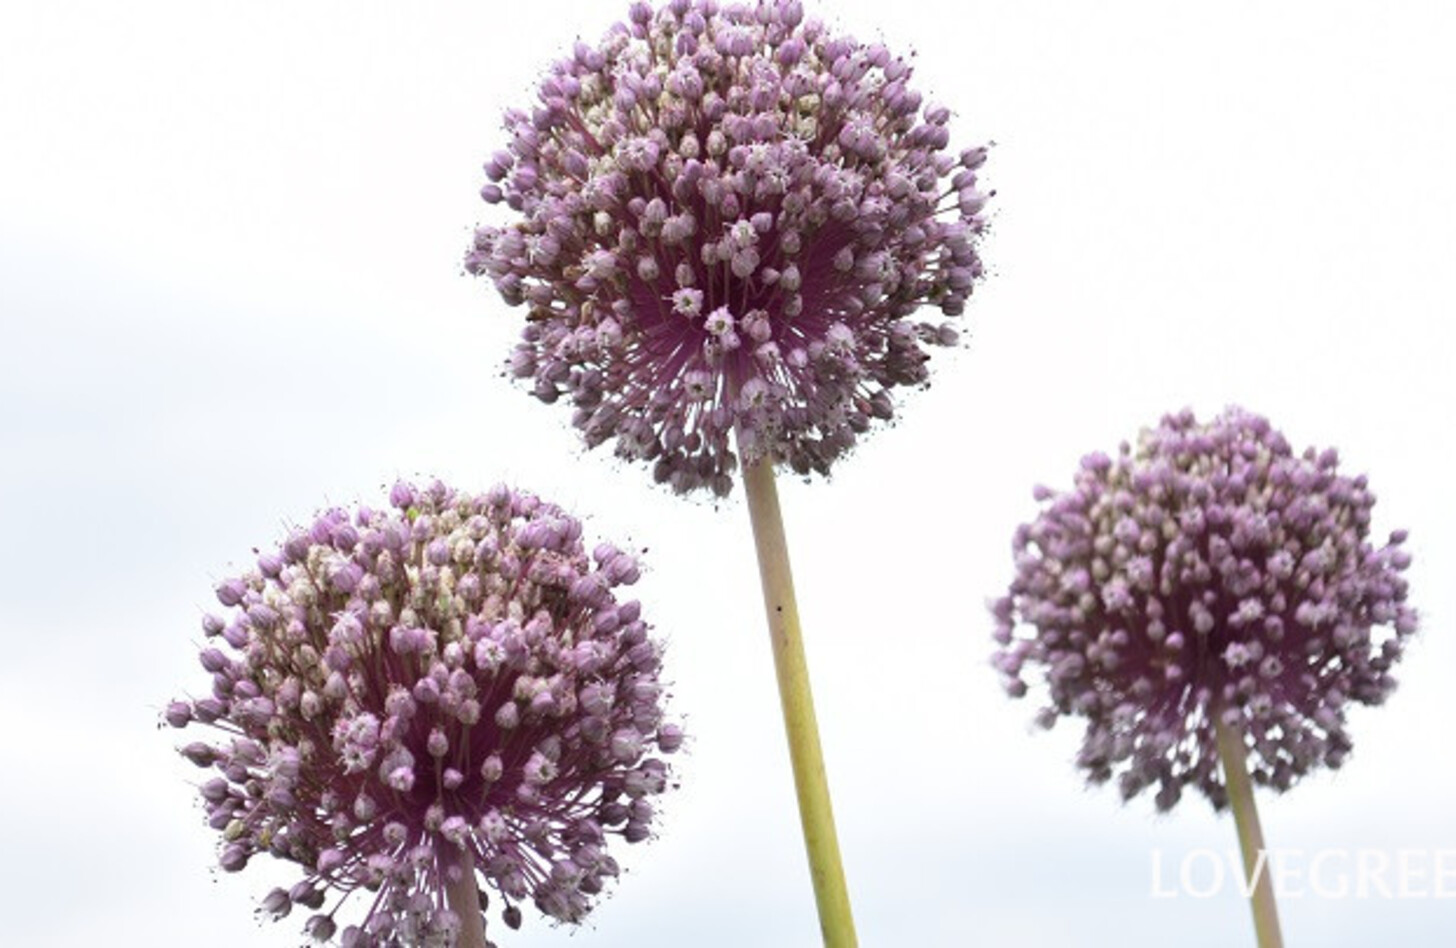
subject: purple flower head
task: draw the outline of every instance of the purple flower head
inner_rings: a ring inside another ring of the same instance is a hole
[[[1078,764],[1095,784],[1117,777],[1124,800],[1155,786],[1157,808],[1167,811],[1192,784],[1219,809],[1227,800],[1214,737],[1216,719],[1243,733],[1253,778],[1281,792],[1317,766],[1339,767],[1353,747],[1344,726],[1347,703],[1380,704],[1396,685],[1390,674],[1418,620],[1406,601],[1404,530],[1377,549],[1368,539],[1374,498],[1364,478],[1340,476],[1334,451],[1293,453],[1287,440],[1261,417],[1231,407],[1209,424],[1199,424],[1190,411],[1168,416],[1113,459],[1099,453],[1085,457],[1069,493],[1036,490],[1042,513],[1015,533],[1016,577],[1007,596],[993,604],[998,648],[993,661],[1012,697],[1026,694],[1030,668],[1045,681],[1050,702],[1038,718],[1047,727],[1063,714],[1087,720]]]
[[[665,790],[669,770],[658,757],[680,747],[683,731],[663,719],[659,650],[634,601],[618,601],[614,590],[637,580],[635,559],[604,544],[595,563],[585,550],[579,521],[530,495],[498,487],[483,495],[458,493],[437,482],[425,488],[396,485],[392,513],[328,511],[288,541],[296,548],[276,571],[254,571],[220,585],[217,593],[239,635],[230,652],[209,645],[200,661],[211,677],[210,698],[167,704],[163,719],[175,726],[210,725],[216,737],[181,748],[188,761],[214,772],[200,787],[209,825],[222,832],[221,866],[238,872],[259,852],[300,864],[304,877],[289,891],[275,889],[265,897],[260,912],[280,919],[297,903],[318,911],[304,922],[309,936],[353,946],[454,945],[461,919],[445,905],[446,884],[467,861],[503,899],[505,921],[519,925],[519,902],[529,900],[554,920],[578,922],[619,867],[606,850],[609,835],[636,842],[650,835],[651,797]],[[369,890],[365,917],[340,929],[334,917],[350,892]]]
[[[792,0],[720,5],[712,0],[678,1],[654,11],[642,2],[594,48],[581,44],[541,82],[535,107],[506,113],[510,146],[487,161],[484,199],[514,211],[512,223],[478,229],[466,269],[489,276],[508,304],[528,306],[527,324],[510,367],[546,403],[567,397],[575,407],[573,422],[591,448],[612,439],[620,457],[654,461],[654,477],[680,491],[732,489],[734,429],[745,461],[775,456],[800,473],[826,472],[872,422],[893,417],[892,389],[927,381],[927,346],[955,344],[956,329],[913,319],[924,304],[958,317],[982,269],[976,250],[987,196],[976,182],[984,148],[949,153],[948,109],[926,106],[909,84],[911,67],[881,46],[833,35]]]

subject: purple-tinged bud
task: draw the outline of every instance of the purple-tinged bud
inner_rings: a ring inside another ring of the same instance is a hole
[[[249,859],[249,852],[242,846],[234,844],[224,848],[219,858],[219,863],[226,872],[236,872],[245,868]]]
[[[525,780],[529,783],[536,786],[544,785],[555,779],[558,772],[557,765],[539,752],[535,752],[524,766],[523,773]]]
[[[164,718],[169,725],[175,728],[181,728],[190,723],[193,717],[191,704],[181,701],[171,701],[164,712]]]
[[[355,562],[345,562],[331,572],[329,579],[334,588],[343,593],[347,594],[352,593],[358,588],[364,577],[364,569]]]
[[[673,753],[681,747],[685,736],[679,726],[668,724],[659,728],[657,734],[657,744],[662,753]]]
[[[330,541],[333,547],[342,553],[348,554],[353,551],[359,540],[359,533],[349,524],[345,522],[333,526],[330,537]]]
[[[215,698],[204,698],[193,703],[192,710],[194,718],[199,722],[205,724],[211,724],[227,713],[227,704]]]
[[[632,763],[640,758],[643,750],[641,735],[634,729],[629,727],[619,730],[613,734],[611,742],[611,753],[620,763]]]
[[[631,585],[636,583],[640,577],[640,570],[637,562],[634,558],[624,554],[614,558],[607,563],[606,570],[609,581],[614,585]]]
[[[593,683],[585,686],[580,690],[579,700],[580,706],[588,715],[595,716],[605,715],[611,709],[611,690],[603,684]]]
[[[439,685],[435,679],[427,677],[417,681],[412,691],[413,696],[420,704],[435,704],[440,698],[441,693]]]
[[[247,586],[239,579],[229,579],[218,585],[215,591],[219,602],[226,607],[232,607],[240,605],[247,591]]]
[[[306,558],[310,547],[310,538],[305,532],[298,532],[288,538],[283,547],[283,552],[287,562],[295,564],[303,562]]]
[[[210,779],[199,787],[200,795],[207,801],[211,803],[220,803],[229,797],[229,785],[227,781],[219,777]]]
[[[336,932],[337,925],[330,916],[320,914],[312,916],[305,925],[305,933],[316,941],[321,942],[328,942]]]
[[[361,793],[355,800],[352,807],[352,811],[358,820],[366,823],[372,821],[378,813],[378,806],[374,799],[366,793]]]
[[[213,747],[201,742],[192,742],[180,749],[180,753],[197,767],[208,767],[218,760],[219,756]]]
[[[437,727],[431,730],[427,740],[427,748],[430,755],[437,758],[443,757],[449,751],[449,743],[442,729]]]
[[[413,505],[415,497],[414,488],[406,482],[400,481],[392,487],[389,496],[389,501],[392,506],[401,510],[405,510]]]
[[[555,697],[550,691],[541,691],[532,697],[530,704],[531,713],[537,717],[554,715],[558,709]]]
[[[959,162],[962,167],[969,170],[976,170],[983,165],[989,153],[989,149],[985,145],[964,149],[959,156]]]
[[[319,909],[325,901],[325,891],[306,879],[292,886],[288,893],[291,900],[295,903],[311,909]]]
[[[288,915],[292,907],[292,901],[285,890],[275,887],[260,902],[260,913],[268,915],[275,920],[280,919]]]

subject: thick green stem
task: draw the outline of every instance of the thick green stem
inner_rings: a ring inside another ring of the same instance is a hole
[[[1266,851],[1247,766],[1243,735],[1236,726],[1225,724],[1219,714],[1214,715],[1217,744],[1241,850],[1246,882],[1252,880],[1251,905],[1257,940],[1258,948],[1282,948],[1282,940]]]
[[[459,880],[454,880],[446,873],[446,900],[450,908],[461,920],[460,934],[456,944],[458,948],[486,948],[487,944],[472,853],[467,849],[461,851],[457,865],[461,870]]]
[[[771,641],[802,826],[824,943],[829,948],[855,948],[857,941],[838,844],[812,698],[785,537],[771,459],[766,458],[745,467],[744,481],[759,563]]]

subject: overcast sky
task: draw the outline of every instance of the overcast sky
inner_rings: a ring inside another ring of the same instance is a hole
[[[7,531],[0,552],[1,847],[6,941],[31,948],[88,945],[292,946],[303,919],[259,926],[254,900],[293,870],[213,874],[216,840],[195,804],[195,774],[154,724],[166,699],[207,685],[194,656],[212,585],[322,505],[378,502],[395,478],[438,475],[468,490],[511,480],[587,516],[590,535],[650,547],[638,595],[668,646],[675,709],[694,737],[656,842],[628,851],[629,874],[575,935],[532,916],[509,946],[812,946],[816,935],[743,500],[686,502],[651,487],[648,472],[580,451],[563,407],[544,407],[499,376],[522,315],[460,270],[461,255],[484,208],[480,161],[505,142],[499,116],[578,35],[593,41],[627,5],[547,0],[526,3],[20,2],[0,14],[0,479]],[[1347,473],[1367,472],[1378,498],[1374,534],[1409,527],[1413,597],[1424,619],[1388,706],[1351,713],[1355,752],[1345,769],[1260,801],[1269,845],[1310,854],[1336,846],[1383,852],[1456,850],[1456,772],[1449,726],[1456,675],[1456,490],[1452,489],[1456,283],[1456,13],[1445,3],[824,2],[805,5],[855,35],[918,51],[916,87],[954,109],[952,147],[996,141],[984,178],[998,191],[966,350],[935,358],[934,384],[824,482],[781,485],[848,877],[865,946],[1223,946],[1253,943],[1247,910],[1231,885],[1213,899],[1152,899],[1154,853],[1168,874],[1197,849],[1234,850],[1234,827],[1191,796],[1169,817],[1084,786],[1071,763],[1076,727],[1033,733],[1034,703],[1005,700],[990,670],[987,602],[1011,579],[1010,532],[1034,513],[1031,485],[1067,486],[1078,459],[1187,404],[1207,416],[1233,401],[1265,414],[1297,445],[1339,446]],[[1289,898],[1280,906],[1291,945],[1449,945],[1456,899]]]

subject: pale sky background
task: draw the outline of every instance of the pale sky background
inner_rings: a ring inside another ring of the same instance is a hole
[[[588,516],[590,534],[651,547],[638,593],[669,648],[674,708],[694,737],[656,842],[627,850],[630,871],[580,932],[551,927],[535,915],[501,946],[813,946],[816,935],[743,502],[685,502],[649,486],[648,472],[580,451],[562,406],[544,407],[498,376],[522,317],[459,268],[480,204],[481,160],[505,142],[498,117],[577,36],[595,40],[626,3],[20,2],[0,12],[0,482],[7,531],[0,549],[0,912],[8,945],[295,946],[303,917],[260,926],[251,910],[279,873],[214,874],[216,839],[194,802],[196,771],[171,752],[179,733],[154,729],[165,700],[207,683],[194,657],[212,584],[322,505],[374,502],[397,476],[437,475],[471,490],[509,479]],[[1170,817],[1083,784],[1071,764],[1076,727],[1033,733],[1034,702],[1007,701],[990,671],[987,602],[1010,580],[1010,532],[1033,513],[1032,484],[1067,485],[1078,459],[1187,404],[1207,416],[1233,401],[1266,414],[1298,445],[1339,446],[1347,473],[1367,472],[1378,497],[1375,534],[1410,527],[1411,583],[1424,620],[1387,707],[1351,713],[1356,752],[1344,770],[1260,801],[1269,845],[1288,849],[1455,850],[1455,510],[1456,348],[1456,10],[1446,3],[823,2],[805,4],[855,36],[918,50],[917,88],[954,109],[952,147],[997,141],[984,175],[998,193],[966,350],[935,358],[935,382],[824,483],[781,485],[845,858],[864,946],[1220,946],[1253,944],[1247,909],[1230,884],[1215,899],[1151,899],[1153,851],[1172,866],[1196,849],[1233,850],[1234,827],[1191,796]],[[1451,945],[1456,900],[1304,897],[1280,904],[1292,945]]]

